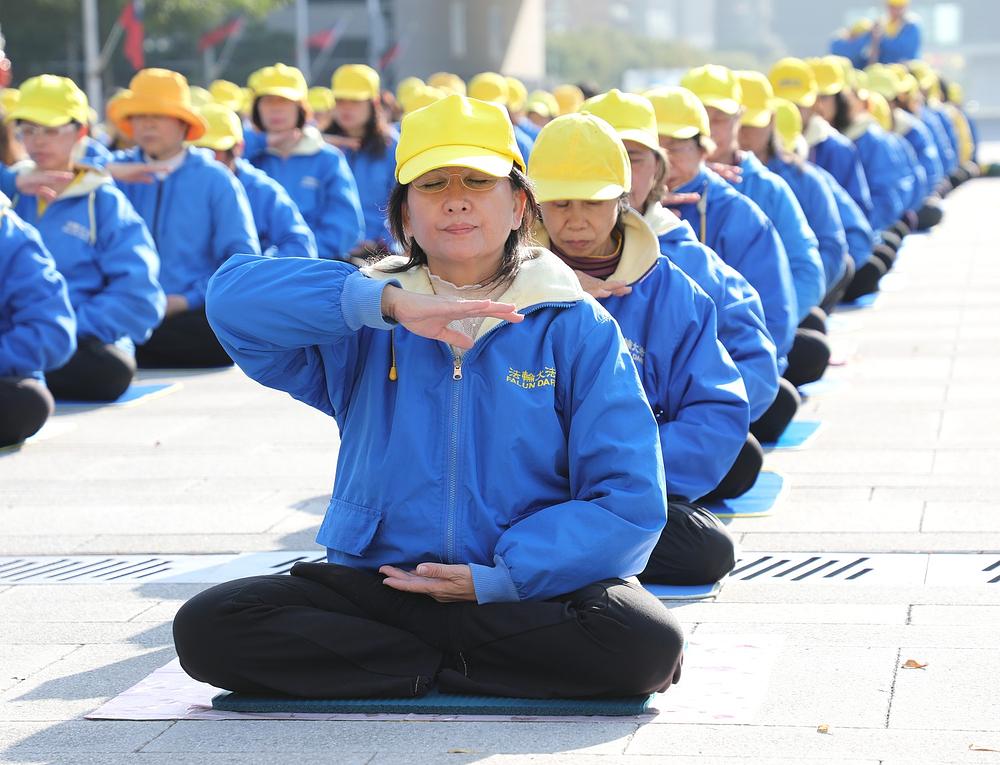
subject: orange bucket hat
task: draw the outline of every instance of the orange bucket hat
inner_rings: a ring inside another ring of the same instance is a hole
[[[131,138],[133,135],[130,118],[137,115],[156,115],[173,117],[188,124],[186,140],[192,141],[201,137],[206,131],[206,122],[192,107],[190,91],[186,78],[179,73],[166,69],[150,68],[141,70],[132,78],[128,90],[116,101],[114,111],[108,114],[122,133]]]

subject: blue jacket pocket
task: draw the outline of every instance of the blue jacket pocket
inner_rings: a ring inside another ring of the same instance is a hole
[[[368,549],[377,531],[383,516],[383,512],[334,498],[330,501],[326,515],[317,536],[317,541],[327,547],[356,556],[362,556]]]

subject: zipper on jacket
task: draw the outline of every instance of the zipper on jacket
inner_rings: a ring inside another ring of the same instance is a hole
[[[158,222],[161,205],[162,192],[164,181],[158,180],[152,225],[151,230],[151,234],[155,244],[159,245],[158,238]]]
[[[448,479],[447,497],[445,555],[446,562],[452,564],[456,562],[456,536],[459,448],[460,439],[461,407],[462,356],[453,352],[453,380],[451,396]]]

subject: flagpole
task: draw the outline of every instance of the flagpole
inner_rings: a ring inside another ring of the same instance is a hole
[[[367,0],[367,8],[369,19],[369,40],[368,51],[369,65],[374,68],[378,67],[379,60],[385,49],[386,35],[384,20],[379,0]]]
[[[225,70],[233,54],[236,45],[243,34],[243,26],[241,25],[234,33],[227,38],[218,58],[216,64],[213,80],[219,77]]]
[[[82,0],[82,8],[85,84],[90,105],[100,113],[103,106],[103,102],[98,31],[98,19],[97,0]]]
[[[295,50],[296,66],[303,74],[308,83],[311,79],[310,75],[309,56],[307,41],[308,33],[308,0],[295,0],[295,26],[296,30],[295,41]]]
[[[215,73],[216,64],[214,58],[214,46],[207,46],[203,52],[203,60],[204,80],[206,86],[216,78]]]

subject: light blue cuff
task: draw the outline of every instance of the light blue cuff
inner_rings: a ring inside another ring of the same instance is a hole
[[[341,309],[345,322],[351,330],[356,331],[365,326],[377,329],[390,330],[396,323],[384,320],[381,309],[382,291],[389,285],[401,286],[394,280],[387,281],[370,279],[358,270],[346,277],[343,287],[341,298]]]
[[[470,564],[477,601],[481,604],[493,602],[515,602],[520,600],[518,593],[508,568],[503,560],[499,555],[494,555],[494,567],[485,566],[478,564]]]

